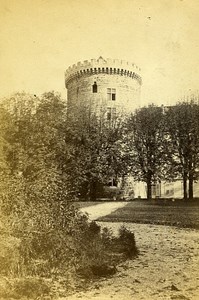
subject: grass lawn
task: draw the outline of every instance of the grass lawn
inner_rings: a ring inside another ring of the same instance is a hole
[[[152,201],[139,200],[139,201],[130,202],[124,207],[117,210],[109,215],[100,218],[99,221],[116,222],[127,222],[148,224],[170,225],[174,226],[192,228],[199,229],[199,201],[188,203],[190,202],[185,203],[185,202],[181,200],[173,202],[171,201],[158,200]]]

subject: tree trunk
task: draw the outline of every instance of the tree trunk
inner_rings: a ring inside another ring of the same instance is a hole
[[[152,187],[151,176],[152,175],[148,174],[147,183],[147,200],[151,200],[152,198]]]
[[[189,200],[193,200],[193,175],[191,174],[189,174]]]
[[[190,155],[189,164],[189,175],[188,173],[189,177],[189,200],[193,200],[193,159],[192,155]]]
[[[184,173],[183,180],[183,188],[184,200],[187,200],[187,173]]]
[[[89,196],[90,200],[91,201],[96,201],[97,195],[97,182],[95,181],[91,181],[90,186],[90,198]]]

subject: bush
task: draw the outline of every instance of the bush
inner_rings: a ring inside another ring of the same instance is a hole
[[[20,240],[14,237],[7,234],[3,234],[3,235],[0,234],[1,245],[0,246],[0,267],[1,265],[0,271],[0,275],[7,275],[16,274],[17,272],[17,266],[19,262],[20,258],[19,251],[20,244]]]
[[[123,226],[119,229],[119,236],[117,240],[118,247],[120,252],[124,253],[127,257],[127,258],[131,258],[137,255],[138,254],[138,250],[136,245],[134,233],[127,229]]]
[[[25,285],[30,295],[34,289],[33,286],[40,283],[37,281],[33,282],[32,277],[52,278],[57,279],[60,275],[68,279],[67,291],[72,286],[76,285],[79,276],[88,279],[98,276],[109,276],[115,273],[117,263],[121,260],[132,257],[136,252],[136,248],[134,235],[124,228],[120,230],[119,237],[114,237],[111,231],[106,228],[102,230],[96,222],[89,222],[87,216],[82,214],[76,210],[72,204],[66,197],[66,193],[61,194],[59,190],[59,185],[47,189],[48,185],[47,182],[40,182],[35,185],[20,181],[20,185],[17,180],[10,181],[9,192],[6,198],[2,198],[1,215],[8,220],[5,230],[3,250],[6,253],[0,252],[0,258],[3,263],[3,267],[0,272],[4,276],[14,276],[22,278],[32,278],[23,282],[21,279],[15,286],[15,293],[25,293]]]
[[[83,145],[87,139],[90,143],[90,150],[95,157],[96,155],[93,145],[98,148],[98,133],[95,128],[96,122],[94,121],[92,128],[97,144],[94,145],[86,131],[82,138],[76,125],[67,120],[67,110],[60,97],[56,93],[45,93],[40,100],[23,93],[14,95],[10,100],[12,105],[5,106],[7,113],[0,118],[6,122],[0,122],[2,131],[0,138],[1,144],[0,150],[1,174],[0,195],[0,222],[5,219],[7,224],[1,232],[3,250],[0,253],[0,261],[2,265],[0,275],[5,276],[22,278],[14,283],[13,288],[16,295],[27,297],[38,297],[48,290],[44,284],[37,279],[38,277],[51,278],[63,277],[73,279],[76,275],[76,271],[82,273],[86,277],[113,273],[115,269],[112,258],[112,246],[115,240],[108,231],[101,232],[100,228],[95,222],[89,223],[87,217],[80,214],[73,206],[71,201],[78,193],[82,185],[91,175],[91,179],[97,176],[102,182],[103,162],[98,163],[96,159],[96,166],[101,170],[94,170],[88,161],[88,147]],[[85,165],[88,165],[87,171],[85,173]]]
[[[94,221],[90,223],[87,221],[86,216],[82,215],[80,221],[81,219],[81,227],[80,225],[81,230],[76,237],[76,255],[75,253],[76,259],[76,268],[77,274],[87,278],[91,278],[95,275],[93,271],[96,266],[107,265],[107,254],[105,250],[105,246],[103,243],[100,226]]]
[[[135,257],[138,253],[135,241],[134,234],[123,226],[119,230],[119,236],[116,238],[108,228],[104,228],[101,230],[100,226],[93,221],[92,221],[84,232],[80,239],[80,244],[81,246],[79,254],[78,252],[79,257],[77,273],[83,277],[90,278],[94,276],[106,276],[113,275],[116,271],[116,265],[121,261],[126,259]]]
[[[39,278],[25,278],[18,280],[14,283],[13,288],[14,295],[18,296],[19,298],[24,297],[35,299],[37,299],[42,296],[47,295],[50,293],[50,289],[43,279]]]
[[[43,279],[39,278],[27,278],[13,279],[9,280],[4,278],[0,278],[0,295],[1,299],[9,299],[7,300],[14,299],[43,299],[44,296],[49,295],[50,291],[50,287],[48,285]]]
[[[0,298],[10,299],[10,292],[12,287],[10,281],[6,278],[0,277]]]

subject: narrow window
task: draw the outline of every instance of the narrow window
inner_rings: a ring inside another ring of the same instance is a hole
[[[111,178],[108,183],[109,186],[112,187],[117,187],[117,183],[116,178]]]
[[[109,181],[108,185],[111,187],[113,186],[113,181],[112,177]]]
[[[93,91],[93,93],[97,93],[97,85],[95,81],[92,87]]]
[[[113,178],[113,186],[117,187],[117,183],[116,178]]]

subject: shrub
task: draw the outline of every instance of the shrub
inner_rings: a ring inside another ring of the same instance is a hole
[[[6,278],[0,277],[0,300],[1,298],[10,299],[10,292],[12,287],[10,281]]]
[[[0,133],[0,160],[1,164],[0,173],[1,177],[0,192],[0,221],[6,219],[7,223],[1,236],[3,249],[0,253],[0,262],[3,266],[0,271],[0,275],[22,278],[14,283],[13,287],[16,294],[26,297],[39,297],[47,291],[45,285],[36,278],[41,277],[45,278],[62,276],[69,278],[68,274],[72,274],[71,278],[75,277],[75,271],[83,272],[86,277],[113,273],[115,269],[111,254],[111,248],[115,240],[108,231],[101,232],[100,227],[94,222],[89,223],[87,217],[80,214],[73,206],[71,201],[80,190],[83,182],[97,178],[101,182],[106,180],[103,170],[104,163],[97,160],[94,167],[88,160],[88,147],[83,145],[87,139],[90,144],[90,149],[95,158],[99,140],[96,128],[95,115],[92,128],[97,144],[94,144],[85,130],[85,137],[79,135],[79,129],[76,133],[76,124],[71,125],[71,121],[67,122],[67,111],[59,95],[52,92],[44,94],[35,107],[35,97],[24,94],[14,95],[11,99],[10,105],[6,105],[7,113],[0,118],[6,122],[0,122],[2,131]],[[85,172],[85,164],[88,168]]]
[[[17,280],[13,285],[13,293],[15,296],[16,297],[18,296],[20,300],[21,297],[25,297],[33,299],[37,299],[42,296],[47,295],[50,293],[50,289],[49,287],[43,279],[39,278],[22,278],[24,279]]]
[[[106,246],[106,249],[110,251],[110,253],[120,254],[123,255],[119,258],[123,259],[126,259],[135,257],[138,253],[138,250],[136,245],[134,233],[133,233],[128,229],[124,227],[126,226],[121,226],[119,229],[119,233],[116,237],[106,228],[104,228],[102,233],[103,241]]]
[[[134,233],[127,229],[123,226],[121,226],[119,230],[119,236],[117,240],[118,247],[120,252],[124,253],[128,258],[131,258],[137,255],[138,254],[138,250],[136,245]]]
[[[75,209],[67,197],[66,193],[61,194],[59,190],[59,185],[47,189],[48,185],[47,182],[40,182],[35,185],[20,181],[20,185],[16,180],[10,182],[9,192],[6,198],[2,198],[1,215],[8,221],[4,229],[5,233],[4,237],[3,252],[0,252],[0,258],[3,263],[0,272],[3,276],[14,276],[22,278],[15,285],[15,293],[24,294],[26,288],[30,296],[36,285],[41,283],[36,280],[34,283],[32,277],[54,278],[55,280],[59,277],[63,276],[68,279],[67,290],[77,285],[79,275],[85,279],[91,279],[97,276],[109,276],[115,273],[117,263],[124,259],[133,257],[137,252],[133,233],[124,228],[121,228],[118,237],[113,236],[112,232],[106,228],[102,229],[96,222],[89,222],[87,216],[82,214]],[[38,288],[41,293],[44,288]],[[30,278],[27,280],[23,279],[23,278]]]
[[[45,279],[37,278],[21,278],[16,279],[0,278],[0,298],[3,299],[9,299],[7,300],[14,299],[43,299],[43,297],[49,295],[50,293],[50,288],[48,284],[43,280]]]
[[[109,229],[105,227],[101,230],[100,226],[96,222],[92,221],[84,232],[81,236],[79,241],[81,246],[80,251],[78,254],[79,256],[77,272],[80,275],[87,278],[90,278],[94,276],[106,276],[114,274],[116,271],[116,264],[125,259],[135,257],[138,253],[135,241],[134,234],[123,226],[119,230],[119,236],[115,237]]]
[[[0,275],[7,275],[16,274],[17,272],[17,266],[19,262],[20,258],[19,251],[20,244],[20,240],[14,237],[7,234],[3,234],[2,236],[0,233],[0,238],[1,242],[0,247],[0,267],[1,265],[0,271]]]

